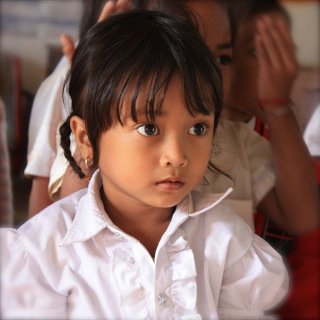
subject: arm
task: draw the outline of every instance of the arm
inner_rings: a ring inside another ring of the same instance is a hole
[[[267,243],[262,239],[256,235],[252,235],[253,237],[251,244],[244,254],[238,259],[229,263],[228,259],[233,259],[232,255],[228,256],[225,267],[220,291],[218,308],[219,318],[224,319],[268,319],[268,314],[283,301],[288,292],[289,286],[289,276],[281,256]],[[232,249],[232,243],[229,249],[231,251],[237,249],[239,254],[238,244]],[[236,235],[237,242],[241,241]]]
[[[29,200],[29,205],[28,214],[29,218],[30,218],[35,215],[48,206],[53,202],[49,196],[48,189],[49,182],[49,178],[45,177],[36,177],[36,176],[32,178],[32,186],[30,195]]]
[[[301,234],[313,229],[319,224],[320,210],[319,198],[316,179],[311,158],[305,144],[292,111],[278,102],[289,98],[291,89],[297,69],[297,64],[295,58],[294,46],[287,25],[281,20],[276,18],[272,20],[264,17],[258,21],[258,31],[256,44],[259,68],[259,78],[258,82],[260,99],[263,104],[260,115],[268,127],[273,156],[276,175],[276,185],[259,204],[258,210],[267,216],[281,227],[294,234]]]
[[[48,277],[48,273],[41,260],[42,258],[33,256],[27,251],[26,246],[17,230],[11,229],[1,229],[0,232],[1,260],[0,258],[1,280],[0,293],[1,319],[67,319],[67,299],[66,294],[59,293],[51,284],[54,282],[53,277]]]

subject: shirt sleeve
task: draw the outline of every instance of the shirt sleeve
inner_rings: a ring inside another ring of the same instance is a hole
[[[320,104],[319,104],[313,114],[305,130],[303,137],[311,155],[316,157],[320,157]]]
[[[58,65],[53,73],[43,81],[36,94],[33,105],[29,124],[27,165],[24,172],[26,176],[32,176],[49,177],[52,164],[56,156],[56,136],[57,128],[61,120],[65,118],[66,111],[64,110],[63,95],[63,84],[68,69],[68,65],[66,62]]]
[[[66,296],[55,291],[50,282],[50,277],[46,276],[40,262],[26,250],[23,240],[18,231],[14,229],[0,229],[1,259],[1,293],[0,297],[1,301],[1,319],[65,319],[67,314],[67,309]]]
[[[281,303],[287,294],[289,286],[289,279],[287,270],[281,256],[267,243],[257,235],[253,235],[253,239],[252,244],[243,256],[225,269],[219,301],[218,311],[221,319],[274,319],[273,315],[267,313]]]

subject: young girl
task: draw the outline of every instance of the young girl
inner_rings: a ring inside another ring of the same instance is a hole
[[[221,79],[218,67],[209,50],[193,27],[163,13],[134,11],[113,17],[96,25],[78,45],[72,64],[68,83],[72,104],[71,112],[61,130],[63,148],[73,168],[83,177],[83,172],[74,160],[68,147],[71,130],[88,169],[98,168],[91,179],[88,187],[55,203],[27,222],[17,230],[7,229],[1,231],[1,318],[137,319],[174,319],[178,318],[199,319],[243,319],[265,317],[264,313],[282,300],[288,288],[288,277],[282,258],[265,242],[254,234],[239,216],[221,202],[230,191],[220,194],[190,192],[201,181],[209,161],[213,136],[218,121],[221,105]]]

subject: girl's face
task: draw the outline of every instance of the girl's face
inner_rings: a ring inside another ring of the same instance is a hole
[[[221,68],[223,83],[223,94],[225,100],[228,97],[229,93],[231,73],[232,51],[231,33],[229,19],[227,13],[221,5],[213,0],[192,0],[187,3],[188,7],[195,15],[198,20],[199,30],[203,38],[213,54],[217,58]]]
[[[235,108],[239,108],[243,110],[249,110],[255,107],[258,102],[258,89],[257,85],[258,79],[258,62],[255,50],[255,42],[256,24],[254,19],[243,21],[239,23],[234,45],[233,66],[233,74],[230,89],[232,93],[232,99],[228,102]]]
[[[130,115],[123,117],[123,125],[117,123],[101,135],[99,143],[99,158],[98,165],[101,171],[104,193],[110,205],[120,210],[130,210],[130,208],[148,207],[167,208],[175,206],[199,183],[203,176],[208,164],[212,143],[214,116],[198,114],[193,117],[186,110],[180,81],[178,77],[174,77],[170,84],[163,102],[161,114],[157,115],[155,121],[147,120],[143,109],[139,114],[137,123],[132,120]]]

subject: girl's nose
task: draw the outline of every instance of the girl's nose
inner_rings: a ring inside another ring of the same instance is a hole
[[[183,142],[176,138],[169,138],[171,139],[167,139],[166,143],[164,143],[163,147],[162,151],[163,150],[160,161],[160,165],[163,167],[171,166],[174,167],[185,167],[188,165],[188,161],[185,152],[185,146]]]

